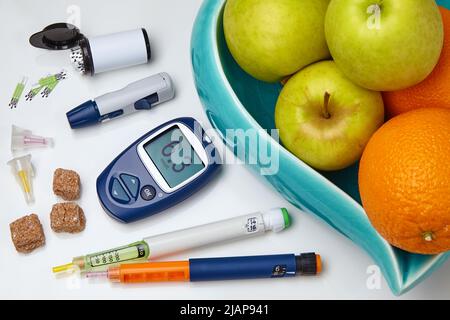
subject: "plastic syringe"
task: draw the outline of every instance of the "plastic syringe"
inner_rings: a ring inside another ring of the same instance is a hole
[[[221,242],[240,239],[262,234],[268,231],[278,232],[290,226],[291,222],[288,212],[285,208],[276,208],[270,210],[236,217],[229,219],[154,236],[147,237],[140,241],[116,248],[100,252],[77,257],[73,258],[71,263],[53,268],[54,274],[76,268],[83,272],[95,270],[105,270],[107,266],[138,261],[144,261],[148,259],[155,259],[196,248]]]

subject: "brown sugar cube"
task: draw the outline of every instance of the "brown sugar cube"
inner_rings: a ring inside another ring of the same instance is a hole
[[[45,244],[45,237],[42,226],[38,217],[36,214],[30,214],[32,215],[25,216],[15,221],[10,224],[11,237],[14,245],[17,251],[23,253],[29,253]]]
[[[55,170],[53,180],[53,192],[64,200],[69,201],[77,200],[80,195],[80,179],[79,175],[74,171],[59,168]]]
[[[79,233],[85,229],[86,221],[84,213],[82,209],[76,203],[71,202],[67,203],[60,203],[53,205],[52,210],[50,214],[51,226],[52,230],[56,232]]]

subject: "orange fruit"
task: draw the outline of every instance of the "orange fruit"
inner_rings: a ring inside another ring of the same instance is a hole
[[[359,174],[359,186],[363,206],[373,226],[386,240],[394,246],[410,252],[424,254],[435,254],[450,250],[450,110],[442,108],[422,108],[405,113],[392,119],[386,123],[373,135],[365,149],[360,163]]]
[[[383,93],[386,113],[389,118],[411,110],[427,107],[438,108],[450,108],[450,10],[440,7],[444,25],[444,45],[439,62],[431,74],[422,82],[415,86],[403,90]]]

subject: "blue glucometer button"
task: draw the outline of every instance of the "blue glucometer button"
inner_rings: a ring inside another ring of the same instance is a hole
[[[127,203],[131,200],[130,199],[125,190],[117,178],[113,178],[112,180],[111,187],[111,195],[113,199],[121,203]]]
[[[142,219],[162,211],[184,200],[206,185],[219,169],[221,161],[218,153],[213,143],[196,120],[192,118],[178,118],[161,125],[147,133],[132,144],[107,166],[97,179],[97,192],[101,205],[109,215],[118,220],[126,223]]]
[[[121,173],[120,178],[128,190],[132,197],[136,199],[138,195],[140,183],[138,178],[132,175],[126,174],[122,174]]]

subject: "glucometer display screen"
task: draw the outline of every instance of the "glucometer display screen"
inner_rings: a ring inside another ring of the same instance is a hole
[[[202,170],[205,166],[204,164],[186,137],[178,127],[174,127],[161,134],[143,146],[145,150],[169,186],[173,188],[180,184]]]

